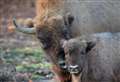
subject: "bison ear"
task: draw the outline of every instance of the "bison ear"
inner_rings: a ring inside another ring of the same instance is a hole
[[[65,25],[69,26],[67,27],[71,26],[74,20],[74,16],[70,13],[67,13],[64,17]]]
[[[87,41],[86,53],[87,53],[94,47],[96,43],[92,41],[88,42]]]

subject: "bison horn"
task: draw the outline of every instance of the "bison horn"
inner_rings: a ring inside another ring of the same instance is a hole
[[[17,18],[13,18],[13,24],[15,25],[15,29],[18,31],[29,34],[35,34],[36,30],[36,28],[32,27],[33,28],[26,27],[28,26],[24,27],[21,27],[17,24],[16,19]]]

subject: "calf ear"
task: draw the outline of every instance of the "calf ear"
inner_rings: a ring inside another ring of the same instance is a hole
[[[74,16],[70,13],[67,13],[64,17],[65,25],[69,26],[67,27],[71,26],[74,20]]]
[[[92,41],[88,42],[87,43],[86,53],[87,53],[94,47],[96,43]]]

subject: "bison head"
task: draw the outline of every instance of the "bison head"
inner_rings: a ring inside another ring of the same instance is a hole
[[[89,51],[94,47],[95,43],[96,42],[89,41],[91,42],[83,41],[82,39],[82,41],[78,39],[71,39],[67,41],[64,41],[63,46],[66,58],[66,62],[68,66],[68,71],[69,69],[70,73],[75,74],[80,74],[82,71],[86,61],[87,61],[86,57]]]
[[[50,55],[46,55],[51,58],[48,58],[54,62],[54,63],[57,62],[58,62],[59,55],[60,57],[62,53],[63,55],[64,53],[64,52],[60,44],[60,40],[63,39],[68,39],[72,37],[71,34],[70,27],[74,19],[74,17],[69,14],[65,15],[67,16],[63,16],[59,15],[50,17],[46,20],[43,21],[37,25],[35,21],[33,24],[33,27],[24,26],[24,24],[22,28],[19,24],[18,25],[15,18],[13,21],[13,22],[16,28],[17,31],[18,29],[18,31],[30,34],[36,34],[36,36],[41,43],[42,43],[42,47],[44,51],[48,54]]]

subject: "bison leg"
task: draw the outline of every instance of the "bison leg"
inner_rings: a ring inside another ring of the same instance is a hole
[[[69,72],[62,69],[58,66],[55,66],[55,64],[52,68],[52,70],[55,75],[55,80],[58,80],[55,82],[73,82],[71,80],[71,76]]]

